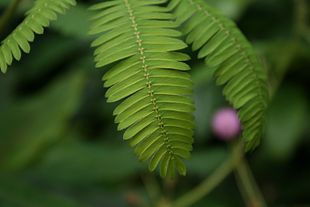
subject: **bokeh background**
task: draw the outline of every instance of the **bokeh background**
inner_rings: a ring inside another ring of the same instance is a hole
[[[194,59],[190,62],[195,85],[194,96],[196,104],[196,128],[194,149],[191,160],[187,161],[188,175],[173,182],[165,183],[155,174],[149,174],[144,163],[139,163],[128,145],[123,141],[121,132],[117,132],[113,119],[112,112],[115,105],[107,104],[104,96],[105,92],[101,78],[105,70],[93,68],[92,51],[89,45],[93,38],[87,35],[89,12],[86,7],[97,1],[84,0],[57,21],[52,23],[45,35],[37,37],[30,55],[24,55],[22,61],[13,64],[6,75],[0,74],[0,207],[103,207],[148,206],[150,198],[157,199],[158,189],[165,195],[171,198],[177,197],[195,186],[211,173],[219,165],[230,156],[227,145],[216,138],[211,129],[211,118],[218,109],[227,105],[221,93],[221,88],[214,85],[210,70],[204,66],[200,60]],[[310,61],[310,0],[205,0],[210,4],[220,9],[227,16],[235,20],[241,29],[253,44],[268,70],[272,98],[266,120],[266,130],[260,148],[248,155],[248,160],[258,184],[269,206],[279,206],[310,207],[310,115],[309,111]],[[245,206],[237,186],[235,176],[232,174],[208,196],[193,206],[198,207],[235,207]],[[31,7],[32,0],[23,0],[16,14],[10,23],[0,35],[1,40],[23,19],[25,11]],[[11,0],[0,0],[0,15],[4,10]]]

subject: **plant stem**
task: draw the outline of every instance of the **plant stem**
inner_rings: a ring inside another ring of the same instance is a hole
[[[245,159],[241,157],[241,159],[237,166],[235,170],[236,179],[240,190],[248,207],[265,207],[267,206],[259,189],[256,183],[253,175]]]
[[[22,0],[13,0],[9,6],[8,7],[3,14],[0,19],[0,32],[3,32],[3,30],[7,25],[17,9],[19,4],[20,4]]]
[[[192,190],[188,192],[175,201],[171,206],[174,207],[186,207],[190,206],[196,202],[198,201],[209,193],[221,183],[233,170],[243,156],[244,152],[243,151],[243,146],[242,141],[238,143],[233,145],[232,154],[233,155],[216,170],[200,184]]]

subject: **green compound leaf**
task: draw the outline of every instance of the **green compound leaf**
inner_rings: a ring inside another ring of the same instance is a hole
[[[239,116],[243,126],[243,138],[245,142],[247,151],[253,149],[259,145],[263,129],[265,111],[267,106],[268,94],[266,80],[266,75],[263,67],[250,44],[232,21],[218,13],[217,11],[210,7],[203,0],[170,0],[169,9],[173,9],[179,25],[181,25],[183,31],[186,35],[186,42],[192,45],[193,50],[199,50],[198,57],[204,58],[207,66],[212,67],[216,67],[215,73],[216,83],[224,86],[223,93],[227,99],[239,113]]]
[[[27,13],[26,17],[20,25],[6,38],[2,42],[0,49],[0,69],[4,74],[7,70],[8,66],[12,65],[13,59],[20,61],[22,55],[22,51],[26,53],[30,53],[30,45],[29,43],[34,41],[35,34],[43,34],[44,28],[49,26],[51,20],[57,20],[57,14],[63,14],[67,9],[76,4],[75,0],[37,0],[34,5]]]
[[[189,59],[187,55],[175,51],[188,47],[185,43],[177,38],[182,34],[176,30],[177,25],[168,9],[162,6],[165,1],[159,0],[150,0],[146,1],[136,0],[115,0],[99,3],[90,8],[97,12],[93,17],[93,23],[90,33],[99,36],[91,45],[96,48],[95,53],[96,67],[103,67],[113,63],[112,68],[107,71],[103,78],[105,87],[109,88],[106,94],[108,102],[122,101],[114,111],[115,119],[119,130],[125,130],[124,137],[134,149],[140,160],[144,161],[149,160],[149,169],[153,172],[159,165],[161,177],[174,177],[177,171],[182,175],[186,175],[186,169],[183,160],[189,158],[192,149],[194,120],[193,115],[194,108],[192,98],[192,81],[190,75],[186,72],[191,68],[183,62]]]

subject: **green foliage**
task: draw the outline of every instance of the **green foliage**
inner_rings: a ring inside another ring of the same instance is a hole
[[[65,207],[86,205],[90,207],[101,206],[155,206],[169,204],[156,202],[177,200],[197,185],[206,185],[201,179],[221,175],[217,169],[232,156],[225,143],[216,141],[210,124],[214,114],[219,108],[227,106],[221,87],[216,86],[214,78],[216,67],[206,67],[202,59],[189,61],[194,86],[195,118],[195,144],[190,160],[186,160],[187,177],[168,182],[157,177],[155,173],[146,173],[146,167],[137,160],[131,147],[126,146],[112,119],[111,112],[118,103],[107,103],[103,94],[107,91],[99,77],[107,70],[94,70],[93,49],[89,47],[89,41],[97,37],[86,34],[91,23],[88,17],[94,14],[86,9],[95,2],[105,2],[105,0],[82,0],[77,7],[73,7],[51,24],[43,37],[31,43],[31,53],[23,56],[20,62],[9,67],[9,73],[0,76],[0,207],[45,207],[54,206]],[[266,115],[266,132],[259,149],[248,157],[255,176],[266,200],[268,206],[309,206],[310,167],[306,161],[310,159],[309,93],[305,93],[309,87],[310,63],[309,18],[295,18],[303,13],[294,8],[295,4],[303,10],[310,10],[309,6],[303,6],[302,2],[310,3],[305,0],[203,0],[230,18],[235,19],[260,55],[264,60],[264,64],[268,69],[272,99]],[[217,188],[198,202],[189,206],[198,207],[205,206],[220,207],[245,206],[234,178],[231,176],[221,182]],[[23,19],[23,14],[38,0],[22,0],[6,27],[0,33],[6,34]],[[13,3],[20,0],[0,0],[0,16]],[[197,53],[189,48],[185,50],[193,58]],[[210,183],[214,184],[217,179],[212,179]]]
[[[81,205],[76,201],[54,193],[43,191],[39,188],[34,187],[29,183],[10,175],[1,174],[0,181],[0,206],[21,207],[37,207],[41,206],[48,207],[86,207],[86,205]]]
[[[48,27],[51,21],[57,19],[57,14],[63,14],[71,6],[76,4],[75,0],[37,0],[34,5],[27,13],[27,15],[23,22],[5,39],[2,42],[0,49],[0,68],[3,73],[5,73],[8,66],[12,64],[13,59],[20,60],[21,58],[21,52],[30,53],[30,46],[29,42],[33,41],[35,37],[35,34],[43,34],[44,30],[44,27]]]
[[[265,73],[262,65],[248,42],[232,21],[224,17],[201,0],[151,0],[147,1],[135,0],[108,0],[90,7],[94,12],[90,34],[97,35],[91,46],[95,48],[95,61],[98,68],[104,67],[108,69],[103,77],[104,85],[107,89],[106,96],[108,102],[120,102],[114,111],[115,121],[118,125],[118,130],[124,130],[124,137],[134,149],[140,160],[149,162],[149,168],[152,172],[159,166],[161,177],[174,177],[177,170],[182,175],[187,174],[183,159],[189,159],[192,148],[194,121],[193,113],[194,109],[192,98],[192,80],[187,71],[191,69],[184,61],[190,60],[189,56],[178,51],[188,47],[181,39],[182,32],[178,31],[179,26],[186,36],[186,42],[191,45],[194,51],[199,50],[198,57],[204,58],[208,67],[212,69],[209,77],[215,76],[217,84],[224,86],[224,95],[234,108],[238,109],[243,128],[243,136],[247,149],[253,149],[259,144],[263,126],[268,96]],[[71,6],[75,5],[75,0],[37,0],[34,5],[29,11],[25,19],[2,43],[0,50],[0,68],[2,72],[6,72],[8,66],[12,64],[13,59],[20,60],[22,51],[26,53],[30,52],[29,42],[33,41],[36,34],[42,34],[51,21],[56,19],[58,14],[62,14]],[[68,35],[84,38],[89,25],[85,20],[89,15],[81,6],[72,11],[67,17],[57,23],[53,27]],[[206,79],[194,75],[195,81],[199,78],[202,83]],[[72,21],[79,21],[78,26],[71,24]],[[83,29],[78,28],[82,25]]]
[[[11,171],[15,171],[28,165],[34,160],[37,155],[41,153],[43,149],[57,142],[59,138],[66,130],[69,121],[78,107],[79,101],[83,87],[83,73],[75,71],[75,73],[70,73],[61,77],[60,79],[56,80],[48,87],[40,93],[27,99],[21,99],[13,104],[11,103],[6,106],[1,107],[0,112],[2,115],[0,119],[0,170]]]
[[[149,169],[153,171],[159,164],[161,176],[174,177],[176,168],[181,175],[187,174],[182,159],[189,158],[192,148],[193,124],[193,114],[194,106],[191,98],[192,88],[192,80],[186,71],[190,69],[184,62],[190,58],[186,55],[175,51],[188,46],[178,38],[182,34],[174,29],[178,26],[173,22],[173,16],[161,5],[164,1],[114,0],[116,1],[108,1],[95,5],[90,9],[98,11],[93,17],[92,34],[99,34],[99,38],[91,44],[96,48],[95,53],[96,67],[102,67],[117,62],[103,77],[105,87],[109,87],[106,95],[109,102],[124,100],[114,111],[115,119],[119,130],[125,130],[124,139],[129,141],[139,158],[144,161],[149,160]]]
[[[239,110],[239,114],[243,127],[243,137],[248,150],[253,149],[259,144],[262,133],[265,112],[267,104],[268,96],[265,73],[262,64],[255,54],[251,46],[232,21],[224,17],[215,10],[210,7],[203,0],[171,0],[169,8],[174,10],[178,24],[182,24],[182,29],[186,36],[186,42],[191,45],[194,51],[199,50],[198,58],[205,58],[206,65],[211,68],[216,68],[214,74],[216,78],[216,84],[224,86],[224,94],[233,107]]]

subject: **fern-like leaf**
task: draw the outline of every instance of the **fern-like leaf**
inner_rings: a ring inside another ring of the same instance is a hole
[[[193,50],[199,50],[198,57],[205,58],[205,63],[209,66],[215,69],[215,77],[218,85],[224,85],[224,94],[227,99],[235,108],[239,110],[239,116],[243,126],[243,137],[246,144],[246,150],[254,149],[260,142],[264,120],[264,115],[267,104],[268,96],[265,71],[260,61],[255,54],[251,46],[243,35],[232,21],[218,13],[217,11],[207,5],[205,1],[201,0],[170,0],[169,8],[174,10],[178,22],[182,27],[182,29],[187,36],[186,40],[188,44],[192,44]]]
[[[43,34],[44,30],[44,27],[48,27],[51,21],[56,19],[58,14],[63,14],[71,6],[76,4],[75,0],[36,0],[34,5],[27,13],[26,17],[21,24],[17,26],[15,30],[5,39],[2,42],[0,49],[0,68],[3,73],[5,73],[9,65],[11,65],[14,59],[19,60],[21,59],[22,51],[26,53],[30,53],[30,45],[29,43],[33,41],[35,37],[35,34]]]
[[[160,6],[166,1],[160,0],[111,0],[95,5],[90,9],[98,11],[94,17],[91,32],[100,36],[91,44],[96,48],[95,55],[96,67],[102,67],[115,63],[109,71],[103,77],[105,87],[109,88],[106,94],[109,102],[113,102],[123,100],[114,111],[119,130],[125,130],[123,138],[129,141],[130,145],[135,148],[135,152],[141,161],[149,160],[149,169],[153,172],[159,165],[161,176],[174,177],[176,170],[182,175],[187,174],[183,159],[189,158],[193,140],[193,103],[191,98],[192,88],[192,80],[186,71],[190,69],[183,61],[189,60],[188,56],[176,51],[187,47],[186,43],[176,38],[182,34],[175,29],[177,26],[167,8]]]

